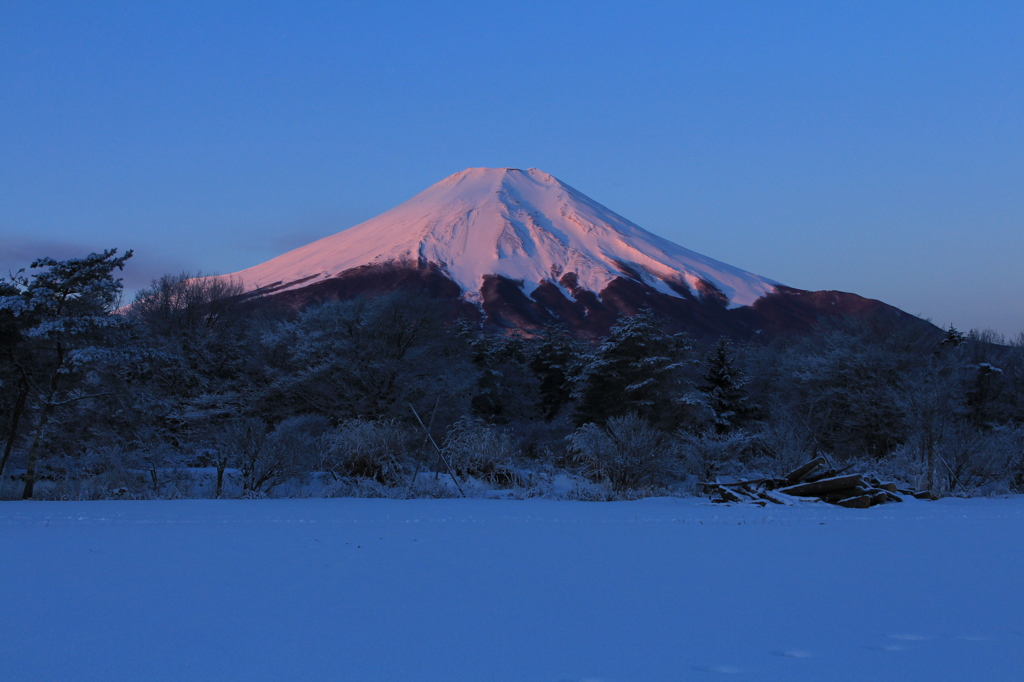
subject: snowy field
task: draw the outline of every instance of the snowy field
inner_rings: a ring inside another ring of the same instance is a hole
[[[0,680],[630,680],[1024,680],[1024,496],[1007,499],[912,501],[855,511],[819,504],[772,508],[711,506],[698,499],[653,499],[634,502],[319,499],[293,500],[54,502],[0,502]]]

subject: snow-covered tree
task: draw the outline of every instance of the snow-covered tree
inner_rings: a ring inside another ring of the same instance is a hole
[[[539,381],[540,409],[545,420],[551,421],[568,405],[572,397],[573,386],[572,381],[573,373],[583,351],[580,343],[571,337],[566,329],[558,327],[545,329],[530,351],[530,370]]]
[[[353,418],[411,418],[409,403],[414,404],[421,414],[429,414],[442,394],[441,410],[462,410],[460,399],[468,393],[471,372],[444,324],[444,310],[436,301],[398,291],[379,297],[330,302],[304,310],[295,321],[283,323],[262,338],[268,354],[275,357],[274,380],[262,405],[276,409],[283,416],[314,411],[338,421]],[[461,413],[446,421],[454,421]]]
[[[175,439],[188,438],[196,430],[252,410],[260,389],[265,382],[256,342],[257,326],[239,303],[244,290],[241,282],[183,274],[165,275],[138,293],[126,315],[135,324],[151,359],[147,374],[148,383],[133,396]]]
[[[19,370],[18,351],[22,341],[21,327],[12,310],[0,307],[0,412],[9,418],[0,421],[0,442],[3,448],[0,458],[0,480],[1,480],[18,434],[30,387],[23,372]],[[17,295],[19,290],[13,283],[0,278],[0,300]]]
[[[330,422],[324,417],[313,414],[287,418],[271,430],[262,419],[256,417],[242,418],[229,421],[220,430],[213,459],[217,470],[215,497],[220,497],[223,491],[224,473],[227,467],[237,468],[240,474],[243,493],[260,495],[269,493],[277,486],[309,472],[320,459],[324,436],[328,430]]]
[[[891,453],[905,438],[905,427],[894,388],[923,357],[929,355],[934,347],[934,336],[882,324],[873,326],[860,321],[845,321],[823,329],[810,336],[799,339],[778,351],[771,409],[777,414],[782,411],[803,424],[816,448],[843,458],[868,456],[883,457]]]
[[[531,351],[530,343],[518,334],[509,335],[489,333],[478,327],[467,327],[460,331],[462,338],[468,342],[471,360],[477,371],[476,382],[471,401],[472,413],[490,423],[506,424],[513,421],[538,419],[540,411],[540,381],[530,370]]]
[[[752,410],[746,387],[748,380],[736,364],[730,342],[723,336],[704,360],[700,383],[697,388],[704,394],[706,402],[711,411],[715,431],[720,434],[727,433],[743,422],[750,414]]]
[[[630,317],[624,317],[614,325],[605,339],[585,361],[576,381],[577,404],[575,418],[578,424],[592,423],[603,424],[611,417],[634,413],[659,427],[670,426],[685,402],[681,370],[690,345],[684,337],[669,335],[663,329],[662,322],[649,310]]]
[[[38,409],[27,457],[27,468],[23,498],[33,497],[39,458],[51,418],[59,407],[94,396],[83,382],[87,371],[102,353],[112,329],[123,323],[122,317],[112,314],[118,305],[122,289],[121,280],[114,277],[113,272],[122,268],[133,252],[118,257],[116,248],[82,258],[59,261],[49,258],[36,259],[30,266],[31,276],[19,271],[6,285],[7,295],[0,297],[0,311],[16,321],[20,337],[10,356]]]

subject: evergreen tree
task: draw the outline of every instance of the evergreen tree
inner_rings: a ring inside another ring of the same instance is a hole
[[[577,424],[594,423],[603,424],[611,417],[634,413],[662,429],[672,426],[685,402],[681,372],[684,354],[691,348],[686,337],[665,334],[661,321],[648,309],[636,315],[620,319],[612,328],[608,336],[585,362],[576,382],[578,401],[575,416]]]
[[[478,372],[471,402],[472,413],[489,423],[502,424],[524,419],[531,420],[536,419],[540,410],[539,381],[530,371],[531,354],[528,342],[518,334],[508,336],[488,333],[479,328],[473,329],[463,327],[463,338],[468,340],[471,353],[471,359]]]
[[[123,318],[111,314],[118,305],[122,288],[121,280],[113,277],[113,270],[121,270],[132,254],[131,250],[118,258],[116,248],[82,258],[58,261],[44,257],[32,263],[30,269],[40,271],[28,276],[18,272],[7,285],[9,294],[0,298],[0,310],[17,319],[21,340],[11,353],[13,361],[39,408],[34,433],[27,457],[27,470],[23,497],[27,499],[33,496],[38,460],[50,420],[58,407],[94,396],[85,389],[83,378],[101,354],[96,353],[108,342],[111,329],[122,323]]]
[[[944,347],[955,348],[961,346],[967,340],[966,336],[952,325],[946,330],[943,339],[939,342],[940,347]]]
[[[0,458],[0,478],[1,480],[18,434],[19,424],[24,413],[29,387],[24,375],[20,370],[16,353],[22,341],[20,322],[11,309],[5,309],[0,302],[0,412],[6,417],[0,421],[0,442],[3,448]],[[0,301],[18,295],[18,288],[11,282],[0,279]]]
[[[545,420],[551,421],[567,406],[572,397],[572,373],[581,353],[578,342],[573,339],[564,327],[545,328],[541,337],[531,350],[530,369],[539,382],[540,410]]]
[[[702,382],[698,387],[705,397],[708,406],[711,410],[715,432],[721,435],[731,431],[748,417],[752,411],[746,387],[748,381],[736,365],[728,338],[722,337],[704,360],[704,368],[701,376]]]

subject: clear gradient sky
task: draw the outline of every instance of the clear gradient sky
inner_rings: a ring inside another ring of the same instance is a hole
[[[0,267],[5,272],[43,254],[64,257],[116,246],[137,251],[124,279],[133,288],[167,271],[233,272],[368,219],[452,173],[473,166],[541,168],[642,226],[693,250],[802,289],[842,289],[883,300],[942,325],[993,329],[1011,336],[1024,330],[1024,3],[958,2],[405,2],[0,2]]]

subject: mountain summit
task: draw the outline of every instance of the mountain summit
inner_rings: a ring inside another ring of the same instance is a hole
[[[807,325],[822,307],[830,314],[835,313],[839,292],[812,292],[826,301],[699,254],[656,236],[539,169],[470,168],[448,177],[375,218],[232,275],[248,289],[297,309],[311,302],[389,290],[401,286],[416,286],[436,297],[457,299],[465,312],[498,326],[531,328],[558,323],[583,331],[602,333],[618,316],[649,307],[692,331],[748,335],[768,326],[792,327],[792,320]],[[844,300],[840,310],[861,306],[868,299]]]
[[[693,252],[650,233],[539,169],[471,168],[448,177],[392,209],[368,221],[235,274],[250,288],[302,286],[339,275],[359,266],[390,264],[434,265],[451,278],[471,300],[479,297],[486,275],[498,276],[521,282],[525,294],[530,295],[544,282],[556,283],[570,293],[559,281],[570,274],[578,287],[599,294],[617,277],[633,277],[668,295],[681,296],[680,287],[701,295],[713,292],[733,306],[749,305],[775,288],[776,283]]]

